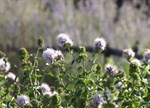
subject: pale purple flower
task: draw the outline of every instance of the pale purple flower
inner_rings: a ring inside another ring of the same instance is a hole
[[[63,55],[61,51],[55,50],[51,48],[47,48],[44,52],[43,50],[43,55],[42,53],[43,59],[47,62],[51,62],[55,60],[63,60]]]
[[[124,49],[123,52],[123,56],[128,59],[135,56],[135,54],[133,50],[131,49]]]
[[[150,50],[148,49],[144,52],[143,57],[144,55],[144,62],[148,64],[150,64]]]
[[[51,92],[51,89],[48,84],[44,83],[42,83],[41,86],[38,87],[38,89],[39,89],[43,92],[41,93]]]
[[[100,94],[94,94],[93,98],[93,102],[96,104],[103,104],[104,100],[102,95]]]
[[[55,52],[54,54],[55,50],[51,48],[47,48],[45,51],[44,50],[42,55],[44,60],[48,62],[52,61],[54,58],[54,56]]]
[[[122,82],[117,82],[119,83],[115,84],[116,89],[120,89],[122,86]]]
[[[114,77],[114,76],[118,75],[118,71],[119,72],[116,66],[114,66],[110,64],[106,64],[104,69],[105,73],[107,73],[109,75]]]
[[[61,51],[57,50],[55,51],[56,57],[55,55],[56,60],[63,60],[63,55]]]
[[[89,108],[98,108],[102,106],[104,102],[104,99],[102,95],[97,93],[95,94],[94,94],[93,98],[90,102],[89,104]]]
[[[94,41],[93,45],[94,49],[98,50],[96,49],[101,50],[103,50],[101,51],[105,50],[106,46],[106,41],[102,38],[96,38]]]
[[[58,35],[57,38],[57,42],[60,47],[64,47],[64,48],[68,46],[72,46],[73,44],[72,40],[70,39],[69,35],[65,34],[66,33],[62,33]]]
[[[133,64],[137,64],[135,65],[141,66],[141,64],[140,60],[136,59],[135,59],[131,60],[132,65]]]
[[[6,79],[13,81],[17,80],[15,81],[18,82],[19,80],[20,79],[16,78],[16,75],[14,73],[10,72],[6,75]]]
[[[7,72],[10,70],[10,66],[11,67],[9,62],[8,61],[4,61],[4,58],[1,58],[0,61],[0,70]]]
[[[19,106],[22,107],[26,106],[26,105],[30,104],[30,100],[28,96],[23,94],[20,94],[22,95],[18,96],[16,101]]]

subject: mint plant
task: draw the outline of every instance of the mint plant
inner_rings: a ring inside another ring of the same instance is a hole
[[[93,49],[96,51],[92,55],[86,52],[86,48],[83,46],[78,46],[78,52],[74,52],[72,49],[73,41],[68,37],[70,36],[63,33],[58,35],[56,39],[59,46],[63,49],[68,51],[67,53],[60,50],[56,50],[52,48],[45,48],[44,38],[40,37],[37,43],[38,45],[37,51],[34,55],[29,53],[26,48],[21,48],[19,51],[20,65],[16,66],[11,63],[11,67],[15,66],[19,72],[17,73],[11,72],[9,60],[6,55],[2,52],[0,52],[0,91],[1,89],[0,98],[0,107],[17,108],[21,107],[24,108],[128,108],[146,108],[150,106],[150,92],[149,94],[150,86],[149,80],[150,78],[150,67],[149,63],[150,57],[150,53],[148,49],[144,53],[144,60],[143,62],[139,60],[134,57],[135,53],[130,49],[123,50],[123,54],[125,58],[128,62],[129,69],[125,71],[119,67],[114,64],[109,63],[103,64],[100,62],[100,58],[107,45],[106,41],[102,38],[95,38],[93,45]]]

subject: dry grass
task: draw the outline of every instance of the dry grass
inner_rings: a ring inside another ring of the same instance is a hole
[[[135,42],[135,41],[139,40],[141,44],[140,45],[141,48],[148,48],[149,46],[150,38],[149,40],[150,34],[150,20],[143,14],[144,6],[139,10],[135,9],[131,3],[130,5],[127,1],[120,10],[120,20],[116,23],[114,23],[114,18],[116,14],[116,6],[114,0],[87,0],[87,5],[85,8],[80,2],[80,10],[76,10],[73,6],[73,2],[70,0],[0,0],[0,42],[4,47],[9,46],[14,46],[19,48],[22,46],[27,47],[31,47],[35,46],[35,42],[39,36],[44,36],[47,46],[56,45],[55,38],[61,32],[69,33],[75,44],[81,45],[92,45],[93,41],[96,37],[103,36],[109,42],[110,46],[114,47],[121,48],[131,47]],[[51,2],[51,7],[47,7],[45,10],[45,5],[47,2]],[[92,2],[92,5],[89,5],[90,1]]]

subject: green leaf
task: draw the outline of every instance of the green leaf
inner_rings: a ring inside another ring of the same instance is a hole
[[[32,74],[30,77],[33,79],[37,78],[41,78],[42,76],[43,75],[38,75]]]
[[[66,85],[66,89],[70,90],[74,89],[75,85],[72,83],[70,83]]]
[[[52,72],[48,72],[46,75],[53,77],[54,77],[54,74]]]

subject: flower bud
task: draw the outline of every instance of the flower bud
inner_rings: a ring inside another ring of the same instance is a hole
[[[40,48],[43,48],[44,46],[44,39],[41,37],[39,38],[37,43]]]
[[[85,53],[86,52],[86,48],[83,46],[79,46],[79,52],[81,53]]]
[[[21,60],[27,60],[29,57],[29,55],[26,49],[25,48],[21,48],[19,51],[19,55]]]
[[[4,52],[0,51],[0,58],[2,58],[6,56],[6,54]]]

